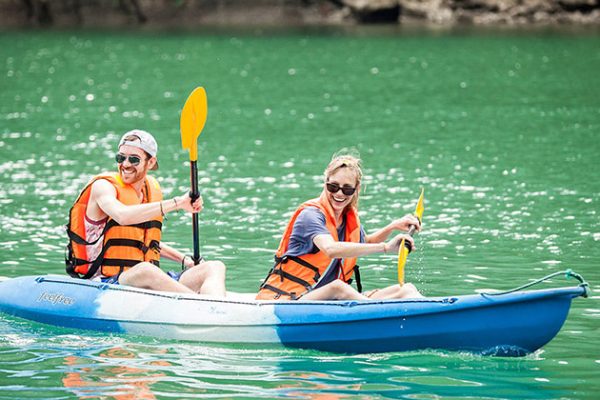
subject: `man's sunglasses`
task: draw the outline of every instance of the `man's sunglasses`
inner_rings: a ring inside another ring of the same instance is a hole
[[[345,186],[341,187],[339,184],[335,183],[326,183],[326,187],[328,191],[334,194],[341,190],[344,195],[349,196],[353,195],[356,191],[356,187]]]
[[[136,166],[141,162],[141,158],[139,156],[135,155],[131,155],[127,156],[120,153],[118,153],[115,157],[116,163],[121,164],[127,159],[131,165]]]

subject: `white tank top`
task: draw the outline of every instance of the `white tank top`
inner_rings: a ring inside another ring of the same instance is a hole
[[[107,217],[102,220],[98,221],[94,221],[88,218],[86,214],[84,223],[85,227],[85,240],[88,242],[93,242],[97,240],[100,236],[105,228],[108,217]],[[87,246],[87,250],[88,260],[93,261],[97,258],[101,251],[102,250],[103,240],[98,240],[95,244]],[[98,272],[94,275],[98,275],[100,271],[98,268]]]

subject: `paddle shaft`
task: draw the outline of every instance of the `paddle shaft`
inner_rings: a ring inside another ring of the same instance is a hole
[[[411,225],[408,231],[408,235],[409,235],[412,237],[416,230],[416,226],[415,225]],[[409,253],[410,253],[412,249],[411,248],[409,242],[405,241],[404,240],[404,244],[406,248],[407,248]]]
[[[200,260],[199,245],[199,226],[198,213],[193,213],[193,248],[194,252],[193,257],[194,265],[198,264]],[[191,190],[190,195],[192,202],[199,198],[200,194],[198,188],[198,178],[197,161],[190,161],[191,179]]]

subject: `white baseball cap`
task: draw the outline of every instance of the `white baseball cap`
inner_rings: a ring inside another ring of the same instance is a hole
[[[118,147],[119,149],[122,145],[126,145],[139,148],[143,150],[151,156],[156,158],[158,148],[157,143],[153,136],[149,132],[141,130],[135,129],[125,133],[122,137],[119,143]],[[158,169],[158,160],[153,168],[153,170]]]

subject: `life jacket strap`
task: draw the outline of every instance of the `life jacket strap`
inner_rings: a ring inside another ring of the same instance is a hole
[[[66,272],[72,277],[77,278],[81,278],[81,275],[75,271],[75,268],[80,265],[85,265],[83,264],[89,263],[89,261],[81,259],[75,257],[73,253],[72,243],[70,241],[66,247],[65,256]]]
[[[126,246],[140,249],[144,254],[150,249],[154,249],[160,252],[160,242],[155,240],[151,241],[150,246],[146,246],[143,242],[130,239],[109,239],[105,243],[101,252],[95,260],[91,261],[76,258],[72,256],[72,251],[69,245],[69,255],[65,258],[66,266],[66,270],[69,275],[76,278],[89,279],[94,276],[97,271],[102,265],[111,266],[117,266],[121,267],[119,274],[123,272],[124,268],[128,268],[136,265],[141,262],[139,260],[117,259],[112,259],[104,258],[106,251],[112,246]],[[82,265],[90,263],[87,274],[82,275],[74,271],[76,266]],[[161,267],[158,260],[149,261],[156,266]]]
[[[73,241],[78,244],[87,246],[96,244],[99,240],[103,239],[106,232],[111,228],[115,226],[120,226],[115,220],[110,219],[105,225],[101,233],[95,241],[89,242],[77,234],[73,231],[69,229],[69,225],[66,226],[66,230],[69,238]],[[142,229],[150,229],[154,228],[158,229],[162,229],[162,222],[154,220],[132,225],[123,225]]]
[[[284,264],[291,260],[297,263],[302,266],[311,270],[315,273],[314,278],[315,282],[318,282],[321,277],[320,273],[318,268],[297,256],[292,256],[284,255],[283,257],[279,257],[275,256],[275,260],[276,264]]]
[[[160,242],[156,240],[152,240],[149,245],[148,248],[148,249],[152,249],[158,251],[159,253],[161,249]]]
[[[99,240],[103,239],[106,232],[111,228],[118,225],[115,220],[109,219],[105,225],[102,231],[99,235],[97,239],[91,242],[87,241],[69,228],[70,224],[66,225],[66,229],[68,237],[73,241],[78,244],[87,246],[96,244]]]
[[[359,266],[355,264],[354,269],[354,274],[356,278],[356,283],[357,291],[361,294],[363,289],[361,279]],[[350,279],[348,283],[350,284],[352,281],[352,279]]]
[[[143,251],[148,249],[147,248],[142,241],[140,241],[132,239],[122,239],[118,238],[120,239],[111,239],[107,240],[104,244],[104,248],[108,248],[114,246],[132,247]]]
[[[123,226],[134,227],[144,229],[151,229],[153,228],[162,229],[162,222],[156,220],[152,220],[150,221],[149,221],[137,224],[129,225],[125,225]]]
[[[295,292],[291,292],[291,293],[278,288],[265,283],[265,284],[261,285],[261,289],[267,289],[276,293],[276,295],[273,299],[279,299],[282,295],[285,296],[289,296],[291,300],[297,300],[298,298]]]
[[[140,250],[145,254],[151,249],[158,251],[160,251],[160,243],[156,240],[152,240],[149,244],[149,246],[147,246],[141,241],[136,240],[132,239],[108,239],[104,245],[104,248],[108,248],[112,246],[118,246],[131,247],[136,248]]]
[[[282,279],[287,279],[299,284],[303,286],[308,290],[312,289],[311,288],[311,284],[304,280],[283,270],[282,268],[278,268],[273,271],[273,273],[282,277]]]
[[[136,260],[116,259],[104,258],[102,261],[102,265],[105,266],[116,266],[128,268],[132,267],[141,262]]]

